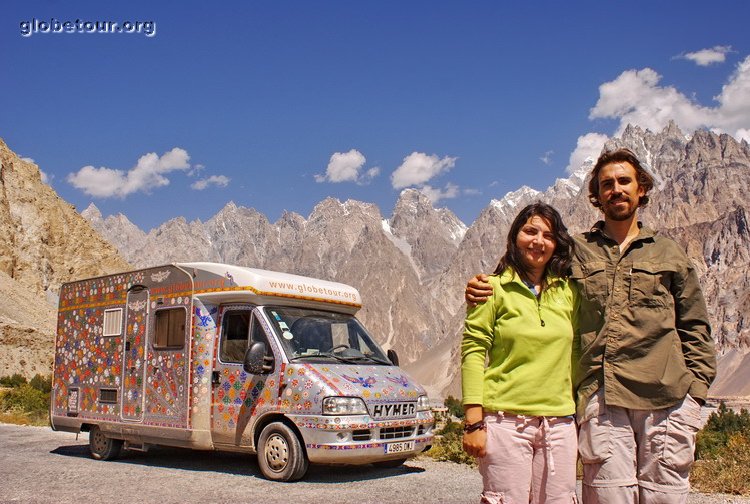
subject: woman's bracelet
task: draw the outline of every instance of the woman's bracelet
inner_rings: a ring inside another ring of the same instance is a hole
[[[478,430],[484,430],[485,428],[485,424],[484,420],[480,420],[480,421],[474,423],[468,424],[464,424],[464,425],[463,429],[464,433],[471,433]]]

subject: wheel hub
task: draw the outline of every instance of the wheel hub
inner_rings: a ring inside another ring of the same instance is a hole
[[[101,431],[97,430],[93,435],[92,445],[97,453],[103,453],[107,448],[107,439]]]
[[[287,443],[283,436],[274,433],[267,441],[265,451],[265,457],[271,469],[279,471],[285,468],[289,460],[289,448]]]

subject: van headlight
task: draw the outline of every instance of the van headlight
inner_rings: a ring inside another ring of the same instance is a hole
[[[354,397],[325,397],[322,404],[323,415],[367,415],[367,410],[364,401],[360,398]]]
[[[422,395],[418,397],[417,404],[417,411],[429,411],[431,408],[429,399],[427,395]]]

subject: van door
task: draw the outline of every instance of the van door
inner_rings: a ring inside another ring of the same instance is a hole
[[[215,445],[252,446],[252,440],[249,436],[243,437],[245,427],[261,395],[268,375],[258,376],[247,374],[243,369],[243,360],[250,341],[261,341],[265,343],[268,355],[273,355],[266,335],[261,325],[253,314],[253,307],[248,305],[231,305],[220,308],[220,326],[218,344],[212,376],[212,440]]]
[[[121,418],[126,421],[141,421],[143,417],[143,407],[145,382],[144,377],[146,360],[145,356],[146,334],[148,324],[149,302],[149,290],[142,286],[134,286],[128,291],[126,307],[126,330],[123,342],[122,390],[121,403]]]

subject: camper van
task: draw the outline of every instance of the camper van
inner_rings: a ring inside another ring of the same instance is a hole
[[[288,481],[303,478],[309,463],[373,465],[393,468],[430,447],[433,437],[433,417],[425,390],[398,366],[398,356],[392,349],[385,354],[354,315],[361,307],[360,293],[352,286],[306,277],[217,263],[180,263],[66,283],[61,287],[57,327],[50,419],[53,430],[89,433],[90,452],[94,459],[114,459],[123,448],[144,451],[154,445],[256,453],[262,474],[271,480]]]

